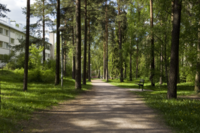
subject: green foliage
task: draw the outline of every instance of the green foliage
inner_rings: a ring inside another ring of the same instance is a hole
[[[34,68],[40,68],[41,64],[42,56],[43,47],[41,46],[37,47],[35,44],[31,44],[33,45],[29,46],[30,51],[29,60],[31,64],[32,64]]]
[[[195,133],[200,132],[200,126],[199,128],[200,118],[199,110],[200,108],[200,104],[199,100],[195,100],[184,98],[179,98],[176,100],[168,100],[166,96],[167,96],[167,87],[165,82],[164,85],[160,86],[159,83],[156,83],[156,87],[151,87],[151,83],[147,80],[145,80],[144,89],[149,89],[154,91],[133,92],[144,97],[147,104],[151,107],[155,109],[163,116],[164,116],[165,122],[171,127],[178,133]],[[196,93],[193,88],[194,88],[193,83],[189,82],[188,83],[184,83],[178,84],[177,92],[178,96],[193,95]],[[120,81],[118,80],[110,80],[109,82],[114,85],[123,88],[137,88],[139,87],[135,83],[139,82],[139,80],[134,80],[133,82],[127,81],[125,79],[124,83],[120,83]]]
[[[21,78],[21,74],[20,76],[22,70],[16,70],[15,72],[6,70],[0,70],[0,74],[1,88],[2,96],[1,94],[2,101],[0,113],[0,132],[2,133],[6,133],[19,130],[22,130],[23,125],[20,125],[20,121],[23,120],[29,120],[31,117],[33,111],[40,109],[46,109],[47,107],[51,107],[52,105],[56,105],[60,102],[65,100],[72,99],[78,94],[79,94],[83,91],[76,91],[74,86],[75,82],[73,79],[69,78],[64,78],[64,85],[62,89],[60,86],[55,86],[52,82],[47,84],[37,83],[28,83],[28,88],[29,88],[27,92],[22,91],[23,85],[23,83],[17,79],[17,77]],[[84,90],[90,89],[91,87],[90,83],[87,83],[87,85],[83,85],[82,88]],[[50,76],[47,74],[52,73],[48,70],[42,73],[41,74],[41,78],[43,74],[45,77]],[[31,73],[34,74],[33,70]]]

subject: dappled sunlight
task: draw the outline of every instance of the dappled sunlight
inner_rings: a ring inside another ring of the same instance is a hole
[[[93,85],[93,89],[85,94],[73,100],[60,104],[60,106],[54,107],[50,110],[43,111],[37,113],[38,117],[42,117],[42,119],[36,119],[31,122],[34,123],[40,123],[44,121],[45,123],[43,126],[39,125],[35,126],[35,131],[43,133],[59,133],[70,132],[68,133],[77,132],[90,132],[94,133],[111,132],[122,133],[120,132],[141,133],[145,132],[152,133],[159,132],[168,133],[172,131],[166,127],[160,119],[157,119],[154,110],[148,108],[145,104],[137,95],[133,95],[127,90],[109,85],[108,83],[104,83],[100,80],[96,80],[92,83]],[[23,130],[26,131],[26,129]]]

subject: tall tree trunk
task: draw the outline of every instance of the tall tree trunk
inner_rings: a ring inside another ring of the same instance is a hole
[[[151,35],[152,33],[151,38],[151,74],[150,78],[151,82],[151,86],[155,86],[154,81],[154,77],[155,65],[154,61],[155,63],[154,58],[154,40],[153,25],[153,0],[150,0],[150,26],[152,31],[150,32],[152,32]]]
[[[127,66],[125,62],[125,66],[124,75],[125,80],[126,78]]]
[[[167,84],[168,86],[168,68],[167,70],[168,66],[167,53],[167,34],[165,31],[165,46],[164,50],[165,54],[164,52],[165,56],[164,54],[165,59],[164,57],[165,65],[165,75]]]
[[[107,11],[108,13],[107,6],[107,0],[106,1],[106,9],[105,14],[106,18],[105,27],[106,25],[105,30],[105,36],[106,38],[105,37],[106,45],[106,80],[108,83],[108,22]]]
[[[44,47],[43,52],[43,67],[45,63],[45,13],[44,4],[45,0],[43,0],[43,13],[42,11],[43,15],[43,21],[42,19],[43,27],[43,49]]]
[[[88,25],[88,81],[91,81],[91,77],[90,74],[91,76],[90,71],[90,66],[91,68],[90,63],[90,14],[88,14],[89,18]]]
[[[29,54],[29,35],[30,31],[29,33],[30,29],[30,0],[27,0],[27,10],[26,25],[26,40],[25,51],[25,55],[24,70],[24,77],[23,86],[23,90],[26,91],[27,89],[28,74],[28,68]]]
[[[118,28],[119,32],[118,30],[119,38],[118,36],[119,40],[119,50],[120,64],[120,82],[123,82],[123,66],[122,51],[122,40],[121,27],[121,23],[119,20],[118,24]],[[120,0],[118,0],[118,16],[120,16],[121,9],[120,8]]]
[[[106,44],[104,39],[103,46],[103,79],[106,79]],[[105,37],[105,34],[104,35]]]
[[[76,70],[75,75],[75,88],[77,89],[81,89],[81,11],[80,6],[81,8],[81,2],[80,0],[76,0],[76,68],[75,72]]]
[[[60,34],[59,30],[60,24],[60,0],[57,0],[57,32],[56,30],[57,34],[57,38],[56,39],[57,43],[56,48],[57,46],[56,51],[56,68],[55,81],[55,85],[58,85],[60,81],[60,76],[59,78],[60,70]]]
[[[85,0],[85,38],[84,42],[85,40],[84,45],[84,65],[83,69],[84,67],[83,74],[83,84],[86,85],[86,67],[87,55],[86,57],[87,51],[87,0]]]
[[[73,53],[72,66],[72,78],[75,79],[75,49],[73,49]],[[73,48],[75,46],[74,35],[74,26],[72,26],[72,40]],[[73,20],[73,15],[72,17],[72,22]]]
[[[129,80],[132,81],[132,38],[131,36],[130,43],[130,58],[129,62],[130,68]]]
[[[138,77],[138,71],[139,59],[139,53],[138,40],[137,42],[137,47],[136,45],[137,49],[136,62],[136,74],[135,72],[136,76],[136,80]]]
[[[197,64],[196,68],[197,66],[196,70],[197,68],[196,72],[195,81],[195,85],[194,90],[198,93],[200,90],[200,27],[198,30],[198,37],[197,52]],[[200,26],[200,21],[199,24]]]
[[[168,99],[175,98],[177,98],[177,74],[178,69],[177,64],[178,66],[179,49],[179,44],[180,28],[181,14],[181,10],[182,0],[175,0],[174,2],[173,19],[173,30],[172,37],[171,54],[171,59],[170,63],[169,80],[168,91],[167,95]]]
[[[160,58],[160,83],[158,84],[162,85],[163,83],[163,45],[161,45]]]
[[[73,53],[72,62],[72,78],[75,79],[75,49],[73,49]],[[74,26],[72,26],[72,42],[73,48],[75,44],[74,43]],[[72,16],[72,20],[73,22],[73,18]]]
[[[63,71],[65,77],[66,75],[66,62],[67,54],[66,56],[67,52],[66,54],[66,48],[62,49],[64,50],[63,54],[64,52],[64,64]],[[65,47],[66,45],[66,41],[64,45]]]

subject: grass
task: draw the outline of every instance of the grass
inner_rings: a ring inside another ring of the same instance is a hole
[[[149,82],[146,82],[144,88],[145,89],[150,89],[154,91],[148,92],[132,92],[144,97],[145,101],[147,105],[157,110],[164,117],[166,124],[173,128],[177,133],[195,133],[200,132],[200,125],[199,127],[200,119],[200,112],[199,114],[200,106],[200,101],[198,100],[193,100],[184,98],[180,98],[171,100],[166,99],[167,93],[167,88],[166,84],[165,84],[161,86],[157,83],[155,87],[151,87]],[[179,83],[177,89],[177,95],[180,96],[194,95],[195,94],[194,89],[194,87],[192,83]],[[139,86],[134,83],[139,82],[139,80],[133,82],[127,81],[120,83],[119,80],[112,80],[114,81],[109,80],[110,83],[116,86],[123,88],[139,88],[137,87]]]
[[[75,98],[75,96],[81,93],[83,91],[76,91],[74,87],[75,83],[73,79],[69,78],[64,78],[64,84],[62,89],[60,86],[56,86],[52,83],[53,84],[41,83],[28,83],[28,91],[26,92],[23,91],[23,83],[21,82],[17,79],[18,75],[17,75],[11,71],[1,70],[0,71],[1,93],[1,101],[2,99],[0,114],[0,133],[8,133],[12,131],[13,130],[20,129],[19,121],[22,120],[29,120],[32,112],[39,109],[44,109],[52,106],[57,104],[62,101]],[[89,82],[88,85],[82,85],[82,90],[86,90],[91,88],[91,84]]]

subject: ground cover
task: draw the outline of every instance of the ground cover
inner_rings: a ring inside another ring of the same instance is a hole
[[[19,80],[21,75],[17,74],[12,71],[4,70],[0,70],[0,75],[1,97],[1,101],[0,120],[0,133],[6,133],[10,132],[14,129],[21,129],[19,122],[21,120],[29,120],[33,111],[50,107],[57,104],[62,101],[74,98],[74,97],[82,92],[83,91],[76,91],[74,87],[75,83],[73,79],[69,78],[64,78],[64,84],[62,89],[59,84],[59,86],[55,86],[54,83],[38,83],[40,82],[35,83],[33,82],[28,84],[28,91],[26,92],[23,91],[23,83]],[[82,86],[83,90],[87,90],[87,89],[91,88],[91,84],[89,82],[88,85],[84,85]]]
[[[179,98],[176,100],[169,100],[166,98],[167,92],[167,88],[166,84],[165,84],[161,86],[157,83],[155,87],[150,87],[150,82],[146,82],[144,88],[145,89],[150,89],[154,91],[148,92],[150,91],[138,92],[132,92],[144,97],[146,103],[151,107],[157,110],[163,116],[165,120],[167,125],[171,126],[176,132],[181,133],[195,133],[200,132],[200,125],[199,127],[200,119],[200,112],[199,114],[200,106],[200,102],[199,100],[195,100],[184,98]],[[178,97],[180,96],[195,95],[193,83],[179,83],[177,91]],[[139,82],[139,80],[136,80],[131,82],[126,80],[122,83],[121,84],[119,80],[109,80],[109,83],[122,88],[137,88],[139,87],[135,83]]]

